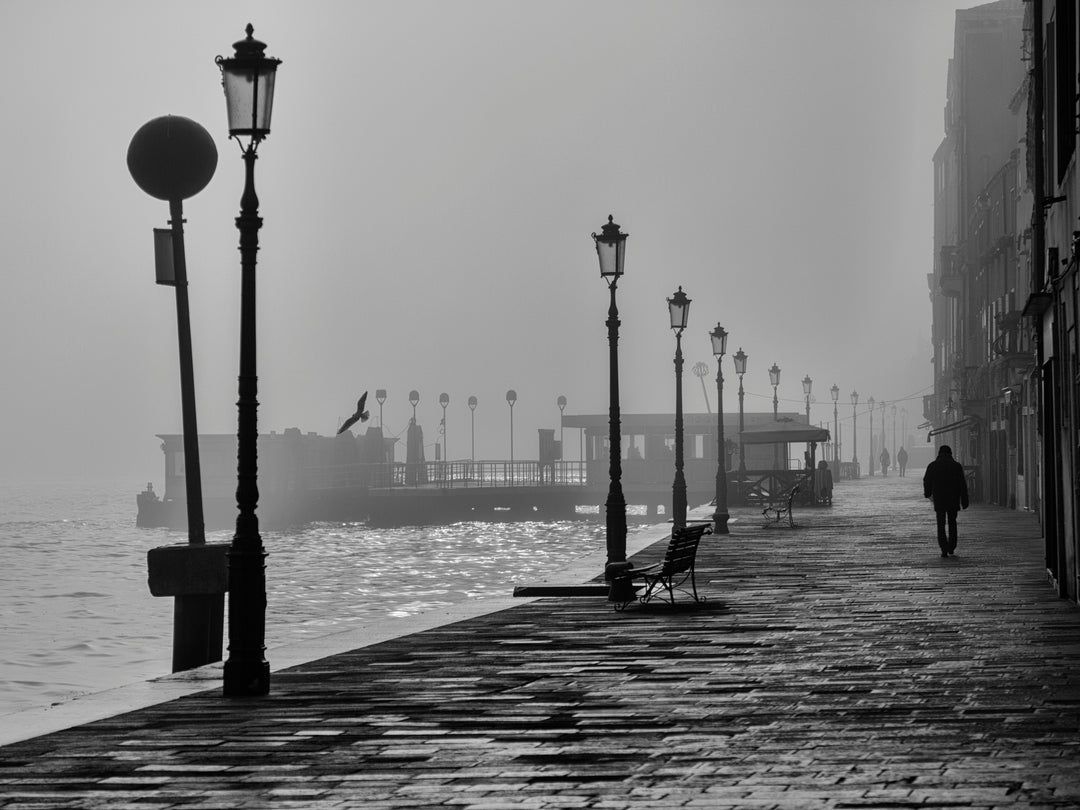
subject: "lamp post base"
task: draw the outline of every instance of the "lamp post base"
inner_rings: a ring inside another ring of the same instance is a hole
[[[715,534],[729,534],[728,524],[729,518],[729,513],[717,511],[712,516]]]
[[[264,696],[269,693],[270,679],[269,663],[266,661],[254,662],[229,660],[225,663],[223,677],[224,682],[223,689],[224,697],[253,697]]]

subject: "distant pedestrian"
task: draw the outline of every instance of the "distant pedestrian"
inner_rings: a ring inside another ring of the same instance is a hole
[[[924,490],[924,497],[932,499],[936,515],[937,537],[943,558],[955,553],[957,544],[957,513],[961,508],[967,510],[969,503],[969,496],[965,475],[962,465],[953,459],[951,448],[947,445],[941,445],[937,458],[928,465],[923,478]],[[949,529],[946,536],[946,523]]]
[[[883,448],[879,458],[881,464],[882,476],[887,476],[888,470],[890,464],[891,458],[887,448]]]
[[[826,460],[822,460],[818,463],[818,467],[814,474],[814,478],[815,498],[817,503],[832,505],[833,479],[832,472]]]
[[[908,455],[905,449],[902,446],[898,451],[896,459],[899,471],[899,476],[904,478],[906,471],[906,467],[908,459]]]

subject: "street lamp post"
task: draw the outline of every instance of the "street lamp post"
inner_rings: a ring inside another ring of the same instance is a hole
[[[739,476],[740,486],[745,477],[746,469],[743,439],[744,421],[744,398],[743,377],[746,371],[746,366],[748,357],[741,347],[733,356],[735,370],[739,378]]]
[[[859,398],[858,392],[853,390],[850,396],[853,410],[853,427],[852,434],[853,444],[852,467],[852,477],[858,477],[857,442],[857,415],[856,411]]]
[[[439,400],[443,413],[441,426],[443,435],[443,460],[444,464],[448,463],[449,459],[447,451],[447,436],[446,410],[451,398],[444,392],[440,394]]]
[[[511,480],[513,479],[514,447],[513,412],[513,407],[517,400],[517,395],[514,389],[507,390],[505,398],[509,406],[509,424],[510,472]]]
[[[472,395],[468,399],[467,403],[471,413],[471,460],[475,462],[475,412],[478,402],[476,395]]]
[[[768,370],[770,379],[770,383],[774,389],[774,396],[773,400],[774,410],[774,421],[778,421],[778,403],[777,390],[780,378],[780,367],[774,362],[773,366]],[[774,469],[779,469],[779,443],[774,443]]]
[[[810,425],[810,408],[811,402],[812,380],[807,374],[802,381],[802,384],[805,397],[806,413],[807,424]]]
[[[416,423],[416,410],[420,397],[419,392],[415,389],[410,391],[409,396],[409,401],[412,407],[412,419],[414,426]]]
[[[675,528],[684,528],[686,524],[687,502],[686,482],[683,467],[683,434],[682,383],[683,356],[681,346],[681,335],[687,324],[690,301],[680,286],[672,298],[667,299],[669,308],[670,324],[676,335],[676,350],[674,359],[676,388],[675,409],[675,473],[673,485],[672,510],[673,524]]]
[[[830,390],[831,397],[834,403],[834,425],[833,448],[833,459],[834,463],[839,463],[839,443],[838,420],[838,401],[840,388],[834,383]]]
[[[874,472],[875,459],[874,456],[875,444],[873,432],[873,416],[875,404],[875,400],[872,396],[868,398],[870,435],[869,450],[870,454],[869,465],[869,477],[874,477]]]
[[[616,302],[617,282],[624,272],[625,248],[628,234],[621,232],[610,214],[607,223],[602,226],[600,235],[592,234],[599,261],[601,276],[609,286],[610,302],[606,324],[608,331],[609,355],[609,490],[606,502],[606,559],[605,578],[613,584],[608,599],[621,602],[628,591],[632,598],[633,588],[623,574],[626,564],[626,505],[621,482],[621,449],[618,356],[618,330],[620,323]]]
[[[567,404],[567,400],[565,396],[561,395],[557,397],[556,403],[560,413],[560,429],[559,452],[559,461],[565,462],[564,437],[564,428],[563,424],[564,418],[564,411]],[[566,465],[562,463],[560,465],[564,479],[566,474]]]
[[[885,450],[885,422],[886,402],[883,401],[879,403],[881,415],[881,437],[882,449]],[[884,468],[882,472],[883,476],[887,474]]]
[[[891,407],[892,423],[893,428],[892,435],[893,440],[892,447],[894,458],[897,452],[896,429],[897,423],[897,416],[898,408],[894,403]]]
[[[376,399],[379,405],[380,428],[383,428],[383,406],[387,398],[387,393],[386,389],[376,389]]]
[[[233,57],[217,57],[226,99],[230,137],[239,142],[245,166],[245,182],[237,225],[240,235],[241,273],[240,367],[238,385],[238,473],[236,530],[229,555],[229,657],[224,666],[223,689],[225,696],[255,696],[269,693],[269,665],[265,657],[265,618],[266,606],[265,553],[258,525],[257,447],[256,270],[258,233],[262,225],[254,183],[254,169],[259,143],[269,134],[278,59],[264,56],[266,45],[252,38],[253,27],[248,23],[245,39],[235,42]]]
[[[723,415],[723,386],[722,363],[726,350],[728,334],[719,323],[710,334],[713,353],[718,362],[717,383],[718,411],[717,418],[717,454],[716,493],[715,500],[716,508],[713,515],[714,531],[719,534],[729,534],[728,523],[729,518],[727,496],[726,460]]]

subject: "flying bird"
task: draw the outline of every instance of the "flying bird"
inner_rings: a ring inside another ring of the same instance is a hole
[[[367,421],[370,415],[364,408],[368,392],[365,391],[357,402],[356,412],[347,419],[338,430],[337,433],[339,435],[348,429],[358,421],[364,422]]]

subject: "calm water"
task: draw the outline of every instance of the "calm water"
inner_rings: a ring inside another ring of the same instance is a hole
[[[171,660],[172,598],[152,598],[147,587],[146,552],[155,546],[186,543],[186,533],[135,527],[135,493],[144,487],[144,480],[52,485],[0,482],[0,617],[0,714],[48,704],[82,694],[168,673]],[[529,580],[604,547],[604,527],[593,522],[468,524],[374,531],[360,524],[313,524],[287,532],[262,532],[267,551],[267,646],[272,647],[347,629],[351,624],[374,619],[388,621],[473,598],[508,594],[514,582]],[[208,533],[208,542],[228,542],[232,532]]]

